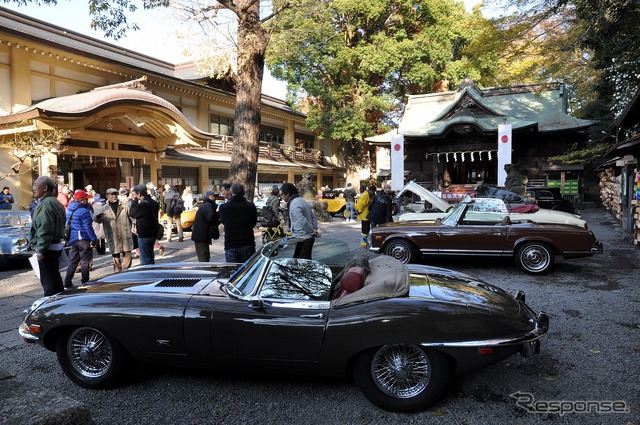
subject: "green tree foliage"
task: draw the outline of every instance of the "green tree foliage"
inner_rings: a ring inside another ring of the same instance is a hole
[[[492,20],[496,29],[495,37],[506,43],[506,49],[500,56],[501,68],[500,81],[507,83],[521,82],[528,77],[535,81],[560,80],[572,86],[572,105],[574,114],[598,122],[592,127],[590,137],[592,143],[583,150],[570,149],[567,154],[553,159],[569,163],[598,163],[616,140],[616,121],[640,85],[640,39],[637,35],[637,29],[640,24],[640,2],[633,0],[487,0],[492,8],[508,11],[505,15]]]
[[[479,32],[485,21],[478,10],[472,14],[466,12],[462,3],[451,0],[372,0],[364,2],[360,0],[336,0],[324,2],[305,2],[301,7],[291,7],[280,16],[268,50],[268,64],[273,75],[289,82],[290,95],[298,97],[298,103],[303,104],[308,117],[308,127],[319,131],[321,136],[343,141],[343,151],[351,160],[348,165],[361,165],[361,143],[364,137],[383,132],[393,125],[403,111],[407,95],[429,93],[439,87],[446,90],[468,76],[481,81],[490,80],[496,69],[484,53],[473,55],[467,53],[479,37]]]

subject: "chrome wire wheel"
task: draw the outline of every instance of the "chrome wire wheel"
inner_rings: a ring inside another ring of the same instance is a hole
[[[87,378],[98,378],[103,376],[108,373],[113,363],[113,348],[106,336],[95,328],[83,327],[71,332],[67,341],[67,352],[70,364],[79,374]]]
[[[411,398],[423,392],[429,383],[431,375],[431,365],[425,352],[417,346],[407,345],[389,345],[381,347],[375,354],[371,363],[371,373],[376,386],[384,393],[395,398]]]

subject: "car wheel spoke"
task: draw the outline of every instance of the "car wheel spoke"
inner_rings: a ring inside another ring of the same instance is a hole
[[[107,373],[113,361],[113,353],[111,345],[104,335],[95,329],[87,328],[80,328],[73,332],[69,338],[68,347],[68,354],[72,365],[77,372],[86,377],[92,378],[99,377]]]
[[[430,368],[429,361],[425,353],[419,348],[415,346],[399,345],[382,347],[374,357],[371,367],[371,372],[377,386],[385,393],[394,397],[401,398],[410,398],[422,392],[428,385],[430,378]]]

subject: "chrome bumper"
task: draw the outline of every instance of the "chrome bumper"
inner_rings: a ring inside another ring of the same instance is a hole
[[[424,342],[419,345],[423,346],[440,347],[451,347],[455,348],[472,347],[499,346],[506,346],[532,343],[546,334],[549,328],[549,316],[544,312],[539,312],[534,319],[529,319],[535,323],[534,328],[526,334],[518,337],[465,341],[439,342]]]
[[[34,342],[39,340],[40,338],[30,333],[27,325],[26,322],[22,322],[19,327],[19,332],[20,336],[24,339],[25,342]]]

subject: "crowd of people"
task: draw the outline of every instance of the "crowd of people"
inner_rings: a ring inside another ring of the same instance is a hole
[[[160,242],[166,234],[166,240],[172,243],[174,227],[180,243],[184,241],[184,232],[181,220],[182,213],[193,209],[195,200],[191,187],[187,186],[180,195],[175,186],[166,184],[160,192],[152,183],[136,185],[130,189],[124,187],[107,189],[104,198],[89,185],[74,191],[67,184],[57,185],[50,177],[40,176],[33,184],[34,202],[29,206],[32,216],[30,240],[34,248],[40,279],[45,295],[52,295],[74,287],[73,280],[76,274],[80,273],[80,285],[89,282],[94,250],[101,255],[108,251],[112,258],[113,271],[117,273],[132,267],[134,257],[139,257],[139,265],[155,264],[155,250],[163,255],[164,247]],[[256,252],[254,229],[258,222],[258,214],[255,204],[247,199],[244,186],[238,183],[223,183],[219,192],[207,191],[197,208],[192,226],[191,239],[194,244],[198,262],[210,262],[210,245],[221,236],[219,225],[224,225],[224,239],[225,261],[233,263],[243,263]],[[280,187],[274,185],[266,203],[287,226],[288,234],[300,240],[295,247],[294,257],[311,259],[314,242],[320,235],[317,219],[309,203],[301,197],[296,185],[284,182]],[[386,185],[379,193],[374,186],[362,186],[359,198],[350,183],[344,193],[347,206],[347,221],[361,220],[362,246],[366,245],[366,238],[371,228],[392,220],[390,186]],[[11,209],[14,200],[8,187],[4,187],[0,196],[0,209]],[[65,245],[69,246],[68,263],[63,279],[60,273],[60,260],[66,256]],[[166,229],[159,221],[165,215],[167,224]]]

